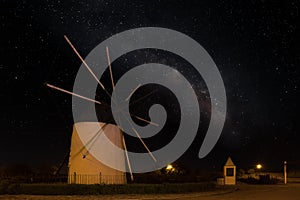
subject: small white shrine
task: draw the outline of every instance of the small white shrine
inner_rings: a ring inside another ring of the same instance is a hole
[[[235,185],[236,183],[236,167],[230,157],[229,157],[224,167],[224,184],[227,185]]]

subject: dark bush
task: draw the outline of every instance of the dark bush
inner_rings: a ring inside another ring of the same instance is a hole
[[[238,179],[238,181],[250,184],[276,184],[278,183],[278,179],[271,178],[269,174],[265,174],[267,175],[259,175],[259,179],[251,177],[246,178],[242,178]]]
[[[136,184],[114,185],[101,185],[97,184],[93,185],[66,184],[17,184],[13,183],[13,184],[6,183],[2,185],[1,194],[21,194],[44,195],[87,195],[110,194],[136,194],[171,193],[186,193],[193,192],[210,191],[215,189],[215,183],[195,183],[173,184]]]

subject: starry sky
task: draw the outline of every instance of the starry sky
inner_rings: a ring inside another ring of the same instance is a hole
[[[188,166],[198,169],[220,169],[229,155],[240,168],[250,169],[259,161],[269,170],[281,170],[283,161],[287,159],[293,169],[300,168],[299,144],[300,140],[299,110],[300,64],[299,18],[300,6],[298,1],[289,1],[275,2],[266,0],[256,1],[174,1],[169,0],[153,1],[89,0],[85,1],[55,0],[27,1],[1,0],[0,73],[1,77],[0,92],[1,103],[0,120],[0,164],[16,163],[45,164],[58,164],[68,152],[73,125],[71,96],[47,88],[43,83],[47,82],[71,91],[81,62],[64,39],[64,35],[68,36],[84,58],[99,43],[115,34],[129,29],[148,26],[169,28],[186,34],[202,45],[214,60],[223,78],[227,94],[228,110],[223,132],[215,148],[205,159],[198,159],[197,155],[209,121],[210,101],[206,86],[200,76],[196,76],[191,66],[182,59],[168,53],[155,50],[144,50],[132,52],[119,58],[112,64],[117,79],[130,68],[146,62],[157,62],[170,65],[186,76],[199,97],[202,117],[198,134],[195,141],[180,160]],[[131,108],[132,112],[146,114],[151,102],[159,102],[165,106],[168,111],[178,113],[176,99],[165,101],[173,95],[164,88],[158,88],[156,94]],[[165,136],[165,142],[172,137],[177,118],[170,116],[164,130],[172,135]],[[156,87],[150,85],[133,96],[136,100]],[[104,84],[109,85],[109,73],[102,78]],[[129,145],[134,147],[136,142],[133,138]],[[150,148],[157,148],[164,144],[158,144]],[[100,100],[109,101],[101,95]],[[153,144],[155,138],[147,143]]]

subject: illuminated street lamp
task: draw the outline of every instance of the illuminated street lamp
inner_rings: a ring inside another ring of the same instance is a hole
[[[262,165],[261,164],[257,164],[256,167],[258,176],[259,175],[260,177],[260,172],[262,168]]]
[[[284,161],[284,184],[287,184],[287,161]]]
[[[166,168],[165,168],[167,173],[172,174],[170,173],[174,173],[176,169],[175,170],[175,166],[174,168],[170,163],[169,166],[168,164]]]
[[[262,165],[261,164],[257,164],[256,167],[259,171],[262,167]]]
[[[168,166],[167,164],[166,170],[171,171],[175,170],[174,169],[172,165],[170,163]]]

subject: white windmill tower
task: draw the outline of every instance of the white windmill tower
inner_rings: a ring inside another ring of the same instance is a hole
[[[74,122],[72,135],[68,168],[69,168],[68,179],[68,183],[75,184],[126,184],[126,160],[130,172],[131,180],[133,180],[133,177],[124,137],[119,127],[104,120],[99,122],[87,121]],[[115,151],[103,152],[113,158],[114,162],[113,166],[119,166],[116,168],[121,169],[121,171],[106,165],[93,156],[90,152],[92,148],[95,148],[95,144],[102,146],[102,149],[110,149],[105,147],[110,145],[101,139],[106,136],[114,145],[124,150],[125,154],[119,151]],[[111,97],[101,82],[100,82],[91,69],[78,52],[66,36],[64,37],[84,65],[106,93]],[[46,86],[51,88],[77,97],[94,103],[97,105],[104,106],[101,102],[86,97],[55,86],[47,83]],[[114,83],[108,48],[106,50],[112,85],[114,89]],[[143,141],[141,137],[137,134],[139,139],[154,161],[156,161],[149,149]],[[148,123],[157,126],[157,124],[134,115],[132,116],[137,119]],[[130,95],[137,89],[136,88]]]
[[[100,141],[101,139],[100,135],[103,134],[110,139],[110,141],[120,148],[124,148],[123,141],[123,135],[119,128],[115,125],[101,122],[78,122],[74,124],[73,129],[70,152],[69,163],[69,176],[68,181],[69,183],[84,184],[94,184],[98,183],[113,184],[126,184],[125,167],[125,160],[124,155],[117,152],[105,152],[114,158],[115,164],[119,166],[125,170],[122,171],[116,170],[102,163],[91,154],[89,152],[97,140],[97,145],[99,145],[99,142],[104,146],[108,144]],[[87,145],[82,142],[82,139],[91,141]],[[99,131],[99,124],[102,127]]]

